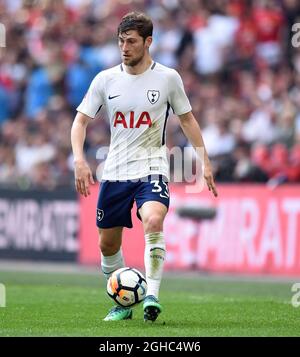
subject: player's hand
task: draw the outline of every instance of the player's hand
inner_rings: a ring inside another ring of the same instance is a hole
[[[216,198],[218,195],[212,171],[211,166],[210,164],[206,164],[204,170],[204,177],[206,181],[209,191],[211,191],[214,195]]]
[[[77,192],[86,197],[90,194],[89,185],[95,183],[89,165],[83,160],[79,161],[75,161],[74,163],[75,169],[75,184]]]

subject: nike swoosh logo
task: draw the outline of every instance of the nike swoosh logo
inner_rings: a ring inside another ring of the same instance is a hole
[[[108,99],[110,100],[120,96],[120,95],[111,96],[109,95]]]

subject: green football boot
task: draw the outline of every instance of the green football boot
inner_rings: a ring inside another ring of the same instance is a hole
[[[162,307],[159,303],[157,298],[151,294],[144,299],[143,307],[144,313],[144,321],[150,321],[154,322],[162,311]]]
[[[103,320],[106,321],[118,321],[123,320],[132,319],[132,310],[131,308],[127,308],[120,306],[114,306],[114,307],[110,309],[109,313],[107,315]]]

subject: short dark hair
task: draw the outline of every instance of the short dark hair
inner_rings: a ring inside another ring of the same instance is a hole
[[[148,36],[152,36],[153,30],[153,25],[152,21],[148,16],[143,13],[139,12],[130,12],[125,15],[122,19],[118,27],[118,35],[125,32],[132,30],[136,30],[141,37],[145,40]]]

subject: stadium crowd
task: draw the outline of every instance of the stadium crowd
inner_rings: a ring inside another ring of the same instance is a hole
[[[6,28],[6,47],[0,48],[0,184],[22,188],[37,187],[54,188],[58,186],[74,186],[70,140],[70,130],[77,106],[81,101],[92,79],[99,71],[118,64],[120,60],[116,30],[122,16],[133,9],[146,12],[154,20],[154,41],[151,51],[154,60],[177,69],[182,77],[196,117],[202,129],[207,149],[212,161],[217,182],[300,182],[300,48],[292,47],[292,25],[300,20],[300,2],[295,0],[71,0],[0,0],[0,21]],[[109,145],[109,125],[104,113],[100,112],[100,119],[95,119],[88,128],[86,143],[87,158],[95,173],[99,164],[96,153],[98,148]],[[167,132],[167,144],[170,148],[176,146],[183,148],[188,145],[177,120],[171,116],[168,121]]]

